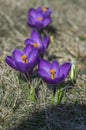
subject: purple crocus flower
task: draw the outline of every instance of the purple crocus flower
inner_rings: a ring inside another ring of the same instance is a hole
[[[28,15],[27,22],[29,26],[37,29],[41,29],[45,27],[50,24],[52,20],[51,19],[50,15],[46,15],[46,18],[42,11],[38,10],[40,9],[35,9],[31,8],[28,13]]]
[[[31,34],[31,38],[27,38],[25,41],[25,44],[27,45],[31,45],[35,48],[38,49],[38,50],[40,54],[44,54],[45,50],[47,49],[50,42],[50,37],[49,36],[45,36],[43,40],[42,39],[39,33],[35,30],[33,30]]]
[[[59,64],[56,60],[51,63],[43,59],[41,59],[39,64],[38,67],[38,71],[39,75],[43,78],[43,80],[49,84],[59,84],[64,81],[69,73],[69,72],[71,68],[71,63],[65,63],[60,66],[59,65]]]
[[[37,49],[33,49],[33,47],[31,46],[26,46],[24,50],[25,51],[18,50],[20,49],[15,49],[12,54],[12,56],[7,56],[6,59],[6,63],[10,66],[16,70],[17,70],[24,73],[24,74],[28,75],[28,73],[30,73],[37,64],[38,62],[38,50]]]
[[[51,15],[52,11],[50,8],[42,7],[38,7],[37,10],[42,12],[45,18],[46,17],[47,17]]]

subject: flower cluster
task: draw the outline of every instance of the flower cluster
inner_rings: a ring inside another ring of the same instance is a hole
[[[42,58],[45,52],[49,45],[50,41],[50,37],[45,35],[41,35],[41,32],[38,31],[40,30],[47,26],[51,23],[52,19],[51,18],[51,14],[52,12],[50,8],[43,7],[39,7],[36,9],[31,8],[28,12],[27,22],[29,26],[33,28],[30,38],[26,38],[24,42],[25,43],[25,47],[23,51],[22,51],[18,49],[14,49],[12,56],[7,56],[6,59],[6,63],[10,66],[16,70],[17,70],[23,73],[28,77],[31,73],[36,65],[38,65],[38,73],[43,79],[43,80],[49,84],[58,84],[64,81],[69,73],[69,72],[71,68],[71,63],[65,63],[60,66],[58,62],[56,60],[51,63],[48,61]]]

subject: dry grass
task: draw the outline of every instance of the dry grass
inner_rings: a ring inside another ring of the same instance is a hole
[[[23,0],[19,1],[15,0],[0,0],[0,130],[86,130],[86,61],[86,8],[86,4],[85,0],[60,0],[62,1],[57,0],[37,1]],[[24,41],[30,34],[31,30],[26,24],[26,18],[28,9],[32,7],[37,7],[41,5],[48,6],[52,8],[53,12],[52,15],[53,21],[52,25],[53,27],[51,34],[53,37],[51,44],[48,49],[45,57],[50,60],[57,59],[61,63],[68,61],[75,63],[79,72],[75,83],[73,84],[67,80],[63,94],[62,105],[51,105],[51,90],[47,89],[46,84],[41,81],[38,77],[32,77],[32,84],[39,89],[38,98],[37,102],[33,102],[27,99],[27,94],[28,84],[23,76],[22,76],[17,72],[6,65],[5,60],[6,55],[11,55],[12,50],[16,47],[23,49],[24,45]]]

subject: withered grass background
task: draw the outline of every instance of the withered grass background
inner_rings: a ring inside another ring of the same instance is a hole
[[[40,1],[32,0],[0,0],[0,130],[86,130],[86,1],[84,0],[38,0]],[[47,89],[46,84],[40,83],[40,79],[37,77],[32,79],[32,84],[35,86],[39,86],[40,89],[39,94],[38,101],[34,103],[26,99],[28,83],[25,81],[23,76],[19,76],[19,73],[9,67],[5,62],[5,57],[11,54],[14,48],[24,49],[24,39],[30,36],[31,28],[28,27],[26,23],[28,9],[32,7],[35,8],[41,5],[49,7],[53,9],[52,17],[53,21],[51,25],[52,25],[52,31],[50,26],[51,36],[51,43],[44,58],[51,60],[57,59],[61,63],[69,61],[74,63],[77,67],[78,71],[77,79],[75,84],[67,83],[64,90],[63,100],[61,105],[51,105],[50,99],[51,99],[50,95],[51,91]]]

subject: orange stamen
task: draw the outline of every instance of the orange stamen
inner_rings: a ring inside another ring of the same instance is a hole
[[[37,43],[35,43],[33,44],[34,48],[38,48],[40,45]]]
[[[44,19],[42,17],[38,17],[38,21],[42,21]]]
[[[50,70],[51,78],[54,79],[56,78],[56,71],[53,69]]]
[[[44,6],[42,9],[43,12],[46,12],[47,10],[46,6],[45,8]]]
[[[23,62],[28,63],[29,62],[27,57],[25,56],[27,55],[22,55],[21,58],[23,61]]]

